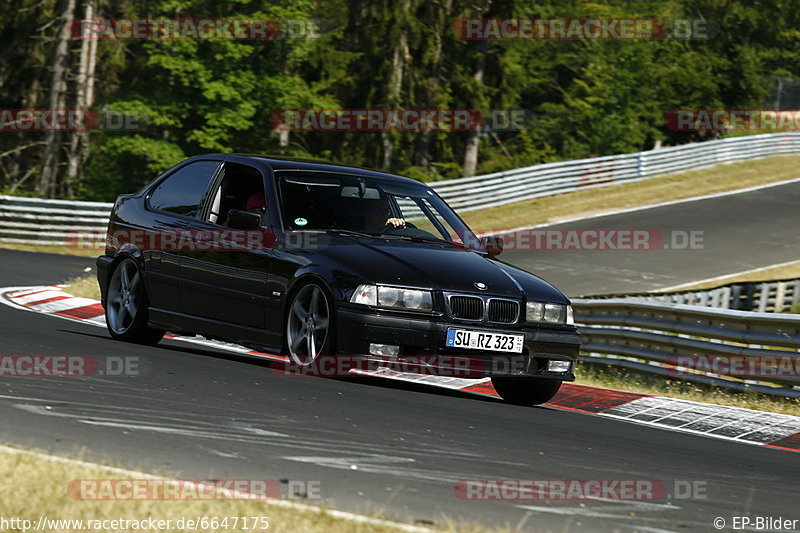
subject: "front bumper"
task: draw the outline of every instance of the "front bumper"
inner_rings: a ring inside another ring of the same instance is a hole
[[[574,368],[577,361],[580,347],[580,334],[572,327],[502,327],[484,324],[465,324],[448,321],[440,316],[411,317],[365,309],[339,308],[336,313],[337,351],[340,355],[362,357],[396,363],[405,371],[433,374],[452,377],[477,378],[496,376],[525,376],[574,381]],[[445,347],[445,341],[448,328],[470,329],[524,335],[523,352],[519,354]],[[370,343],[400,346],[399,356],[368,356]],[[568,372],[549,372],[547,366],[550,360],[568,361],[572,363]]]

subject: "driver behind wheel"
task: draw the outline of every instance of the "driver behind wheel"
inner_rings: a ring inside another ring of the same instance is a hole
[[[245,206],[245,210],[257,214],[263,219],[266,212],[266,201],[264,192],[258,191],[249,196],[246,202]]]
[[[392,216],[391,208],[386,200],[375,201],[367,200],[363,202],[367,207],[364,211],[364,231],[375,233],[380,233],[389,227],[389,229],[394,228],[402,228],[406,227],[406,221],[402,218],[397,218]]]

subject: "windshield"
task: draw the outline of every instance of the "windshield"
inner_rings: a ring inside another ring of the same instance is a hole
[[[286,230],[296,230],[357,233],[366,236],[381,236],[445,242],[474,249],[479,248],[478,239],[444,202],[426,186],[397,182],[392,180],[343,174],[293,171],[276,172],[281,201],[281,216]]]

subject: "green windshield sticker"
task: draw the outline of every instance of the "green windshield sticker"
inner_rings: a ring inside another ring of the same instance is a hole
[[[308,222],[307,219],[300,217],[302,218],[296,218],[294,221],[295,225],[301,226],[305,226]]]

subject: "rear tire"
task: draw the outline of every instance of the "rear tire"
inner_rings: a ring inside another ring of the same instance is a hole
[[[131,258],[125,258],[116,264],[109,279],[106,299],[105,314],[108,331],[115,340],[146,345],[155,345],[164,337],[165,331],[148,327],[148,311],[149,303],[145,289],[143,276],[136,261]]]
[[[553,398],[560,388],[562,381],[529,377],[491,377],[492,385],[501,398],[507,402],[515,405],[530,406],[546,403]]]

